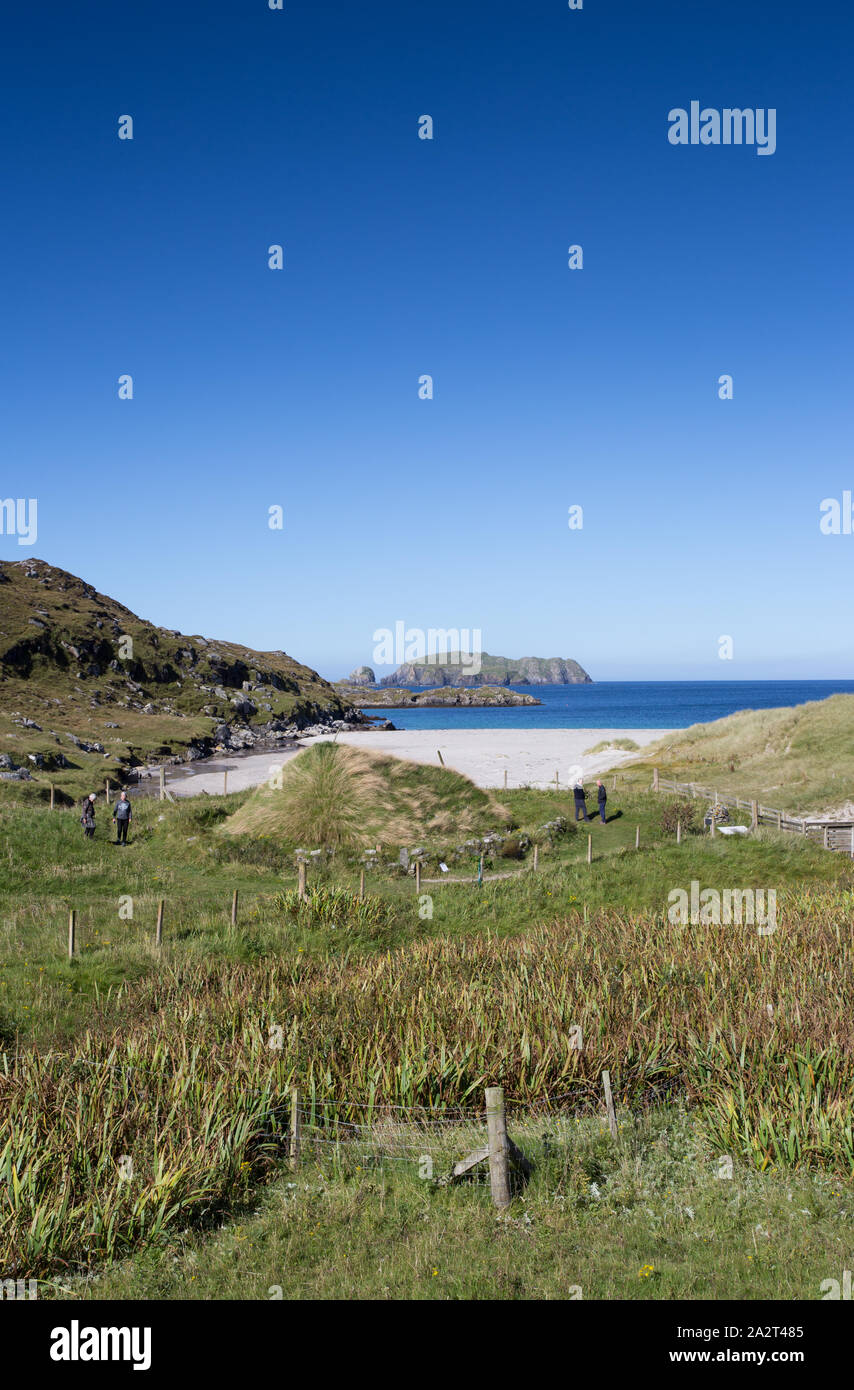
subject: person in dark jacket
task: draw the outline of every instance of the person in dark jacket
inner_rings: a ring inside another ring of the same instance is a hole
[[[586,799],[583,786],[580,782],[575,785],[574,790],[575,818],[576,822],[583,814],[583,821],[589,821],[590,818],[587,812]]]
[[[95,794],[91,794],[84,800],[81,818],[81,822],[83,826],[85,838],[89,839],[94,838],[95,830]]]
[[[600,817],[602,824],[606,823],[606,810],[607,794],[605,786],[601,780],[597,780],[597,798]]]
[[[113,819],[116,825],[116,844],[127,844],[127,837],[132,814],[132,808],[126,792],[122,791],[116,804]]]

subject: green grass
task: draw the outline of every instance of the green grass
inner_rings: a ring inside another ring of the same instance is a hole
[[[162,1287],[189,1296],[258,1296],[232,1258],[241,1243],[235,1219],[256,1231],[255,1271],[270,1284],[283,1251],[289,1254],[287,1297],[344,1296],[348,1277],[366,1297],[559,1296],[563,1281],[583,1284],[586,1296],[773,1296],[777,1284],[810,1298],[822,1240],[836,1248],[845,1227],[832,1194],[852,1195],[850,933],[852,863],[795,837],[764,831],[744,839],[687,835],[680,846],[661,830],[662,800],[644,791],[645,774],[632,772],[609,791],[609,820],[548,841],[538,828],[571,810],[566,794],[522,789],[495,797],[521,832],[541,839],[540,865],[497,859],[488,869],[519,871],[518,877],[483,885],[415,885],[384,856],[358,901],[359,858],[343,851],[310,874],[308,903],[298,904],[292,842],[219,833],[227,818],[251,802],[250,792],[177,804],[138,801],[129,848],[111,846],[102,805],[96,842],[85,842],[75,813],[1,802],[0,881],[0,1085],[13,1139],[0,1166],[0,1221],[6,1266],[40,1275],[96,1269],[134,1253],[134,1269],[117,1264],[98,1288],[125,1297]],[[281,1099],[295,1080],[305,1093],[412,1104],[476,1104],[489,1081],[504,1082],[539,1168],[500,1229],[480,1187],[431,1191],[374,1143],[366,1170],[352,1150],[339,1154],[335,1171],[309,1151],[298,1189],[281,1180]],[[588,1150],[564,1139],[556,1169],[529,1108],[565,1092],[569,1114],[549,1120],[600,1142],[585,1115],[598,1103],[600,1070],[611,1069],[636,1151],[601,1159],[608,1197],[591,1205],[577,1183]],[[707,887],[776,887],[781,930],[765,941],[731,928],[674,929],[666,921],[668,892],[695,879]],[[746,1244],[745,1214],[764,1210],[793,1217],[777,1246]],[[531,1256],[506,1283],[495,1274],[495,1240],[517,1241]],[[727,1186],[701,1177],[714,1153],[732,1152],[741,1176]],[[692,1175],[660,1137],[684,1123],[691,1131]],[[694,1222],[671,1225],[659,1179],[695,1210]],[[115,1165],[127,1151],[135,1155],[137,1188],[116,1186]],[[78,913],[78,957],[65,960],[68,907]],[[816,1220],[795,1219],[781,1183],[800,1193]],[[447,1285],[420,1282],[424,1267],[443,1253]],[[271,1057],[264,1041],[273,1022],[285,1028],[286,1048]],[[164,947],[152,949],[158,899],[166,901]],[[22,1185],[14,1215],[7,1207],[12,1161]],[[645,1203],[615,1198],[633,1173]],[[584,1029],[585,1052],[566,1050],[570,1024]],[[229,924],[233,888],[241,895],[238,927]],[[637,1282],[631,1266],[652,1262],[656,1273]],[[454,865],[457,877],[473,871],[475,856]],[[380,1270],[371,1263],[381,1243],[390,1251]],[[745,1293],[764,1259],[760,1292]],[[734,1210],[715,1194],[741,1192]],[[300,1202],[306,1183],[318,1202]]]
[[[854,695],[841,694],[790,708],[740,712],[723,719],[678,731],[642,751],[643,769],[658,766],[664,775],[679,781],[695,781],[741,797],[757,800],[791,814],[833,814],[852,799],[851,787],[854,782],[854,740],[850,737],[854,721]]]
[[[510,1134],[535,1164],[532,1179],[501,1217],[491,1205],[485,1178],[445,1188],[422,1178],[422,1152],[434,1156],[436,1174],[481,1138],[475,1132],[426,1141],[422,1132],[400,1128],[386,1144],[305,1159],[297,1173],[287,1173],[209,1236],[177,1235],[167,1245],[88,1280],[63,1279],[40,1290],[41,1296],[86,1299],[332,1300],[565,1299],[582,1293],[583,1299],[655,1299],[818,1300],[822,1282],[851,1267],[851,1185],[818,1175],[762,1176],[736,1165],[731,1179],[718,1179],[718,1155],[707,1149],[686,1112],[677,1106],[632,1116],[622,1111],[620,1143],[615,1146],[598,1119],[521,1116],[510,1120]]]

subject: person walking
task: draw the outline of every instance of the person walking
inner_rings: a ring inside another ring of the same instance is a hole
[[[597,797],[600,820],[604,825],[606,822],[606,810],[607,794],[606,789],[602,781],[597,779]]]
[[[582,815],[585,822],[590,820],[587,810],[585,793],[582,783],[578,782],[574,788],[575,818],[576,823]]]
[[[94,838],[95,832],[95,794],[93,793],[84,800],[81,818],[81,824],[83,825],[85,838],[89,839]]]
[[[132,808],[126,793],[123,789],[120,794],[120,799],[116,802],[113,820],[116,824],[117,844],[127,844],[127,837],[132,814]]]

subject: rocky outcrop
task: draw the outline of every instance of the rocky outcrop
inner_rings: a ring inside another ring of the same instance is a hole
[[[467,654],[454,653],[444,655],[441,662],[405,663],[391,675],[381,679],[380,686],[388,688],[411,687],[510,685],[581,684],[592,683],[592,679],[577,662],[571,659],[526,657],[516,660],[483,653],[479,656],[479,670],[473,670],[473,658]]]
[[[376,677],[374,671],[368,666],[363,665],[355,669],[347,679],[347,684],[355,686],[372,686],[376,685]]]
[[[370,692],[359,697],[363,708],[442,707],[501,707],[534,706],[542,703],[533,696],[501,687],[486,686],[470,689],[448,686],[417,693],[406,689],[384,689]]]

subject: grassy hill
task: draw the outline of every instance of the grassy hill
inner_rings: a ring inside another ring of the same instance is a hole
[[[740,712],[714,722],[692,726],[644,749],[642,765],[656,766],[669,777],[716,786],[722,791],[759,799],[794,814],[849,815],[854,811],[854,700],[854,695],[841,694],[790,708]]]
[[[447,840],[506,828],[511,817],[490,792],[480,789],[456,771],[418,764],[372,751],[324,741],[307,749],[283,766],[280,787],[259,787],[224,826],[225,833],[277,838],[283,842],[310,847],[355,848],[379,844],[412,846],[424,841]]]
[[[231,642],[216,641],[154,626],[75,576],[37,559],[0,563],[0,754],[33,774],[35,794],[46,795],[49,780],[76,797],[108,775],[119,781],[129,767],[149,758],[199,756],[220,744],[251,743],[256,737],[352,715],[351,706],[315,672],[281,652],[259,652]]]

